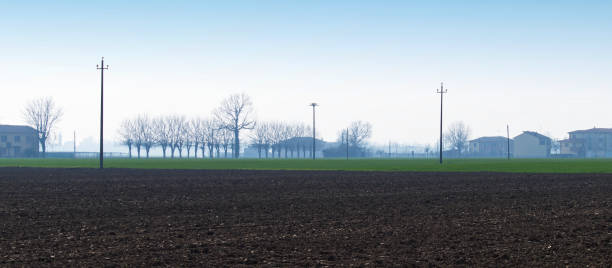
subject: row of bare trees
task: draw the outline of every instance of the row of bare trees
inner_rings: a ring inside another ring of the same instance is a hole
[[[123,144],[128,146],[130,158],[132,154],[132,146],[136,149],[139,159],[141,155],[141,148],[145,151],[147,157],[149,157],[151,148],[158,145],[161,149],[165,159],[168,152],[173,159],[177,153],[181,159],[184,151],[189,159],[193,148],[194,157],[198,158],[198,148],[203,158],[208,148],[208,156],[212,159],[216,155],[220,157],[222,149],[225,158],[230,150],[234,158],[239,158],[240,146],[240,131],[255,128],[255,123],[253,116],[253,104],[249,96],[245,94],[234,94],[223,100],[218,108],[214,110],[212,119],[206,119],[196,118],[188,120],[185,116],[164,116],[156,118],[151,118],[146,115],[141,115],[133,119],[123,121],[119,130],[119,135]]]
[[[123,121],[119,130],[119,134],[122,144],[128,146],[129,156],[132,157],[134,150],[137,158],[141,158],[143,150],[146,158],[150,158],[150,150],[154,147],[160,148],[164,158],[187,157],[202,158],[207,157],[211,158],[228,157],[228,152],[232,152],[232,157],[235,157],[234,148],[238,148],[235,144],[236,140],[234,131],[227,128],[216,119],[204,119],[198,118],[188,119],[184,116],[163,116],[152,118],[146,115],[140,115],[132,119],[128,119]],[[311,127],[301,123],[290,124],[281,122],[260,122],[250,134],[250,145],[257,149],[259,158],[302,158],[311,157],[312,149]]]
[[[127,146],[129,151],[129,156],[132,157],[132,149],[136,150],[137,157],[141,159],[141,152],[143,149],[148,159],[150,156],[150,151],[153,147],[157,146],[161,149],[163,158],[169,157],[173,158],[177,157],[182,158],[184,154],[189,159],[192,155],[193,150],[193,158],[204,158],[208,150],[208,158],[216,158],[221,157],[221,150],[225,159],[232,148],[234,138],[232,131],[225,128],[216,119],[206,119],[198,118],[188,119],[184,116],[175,115],[152,118],[146,115],[140,115],[135,118],[129,119],[123,121],[119,130],[119,134],[122,144]]]
[[[312,130],[311,126],[301,123],[295,123],[291,124],[282,122],[260,122],[255,128],[251,135],[251,145],[257,149],[259,158],[266,157],[279,158],[283,157],[284,150],[284,158],[304,158],[312,156],[312,139],[311,134]]]

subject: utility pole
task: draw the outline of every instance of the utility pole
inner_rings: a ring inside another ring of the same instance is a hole
[[[313,116],[313,136],[312,153],[312,157],[313,161],[315,159],[316,151],[316,137],[315,120],[315,107],[319,105],[316,103],[312,103],[308,106],[312,106]]]
[[[507,125],[507,157],[509,161],[510,159],[510,142],[509,129],[509,125]]]
[[[348,161],[349,157],[349,130],[347,127],[346,134],[346,158]]]
[[[440,94],[441,99],[440,112],[440,144],[439,148],[440,150],[439,155],[440,153],[439,160],[440,164],[444,163],[443,162],[443,95],[448,92],[443,87],[443,83],[441,83],[441,88],[438,90],[437,91],[438,94]]]
[[[101,64],[96,66],[97,69],[101,71],[101,103],[100,124],[100,146],[99,165],[99,169],[103,169],[103,137],[103,126],[104,96],[104,90],[103,92],[104,84],[104,70],[108,70],[109,66],[108,65],[104,66],[104,57],[102,57],[101,62]]]

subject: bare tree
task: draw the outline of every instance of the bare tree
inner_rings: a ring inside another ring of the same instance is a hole
[[[266,160],[269,156],[269,153],[272,145],[274,142],[272,135],[272,124],[268,122],[266,125],[265,134],[263,144],[264,142],[264,148],[265,156]],[[274,157],[274,155],[271,156]]]
[[[146,115],[141,115],[137,117],[135,123],[136,129],[139,142],[138,151],[139,159],[140,157],[140,145],[144,147],[146,153],[146,157],[149,158],[150,154],[150,150],[156,142],[155,136],[153,131],[153,127],[151,119]]]
[[[171,143],[171,132],[169,128],[169,117],[159,117],[153,120],[153,130],[156,142],[162,149],[163,158],[166,158],[166,152],[168,147]]]
[[[220,129],[219,132],[219,141],[218,141],[221,145],[224,151],[224,158],[228,158],[228,151],[230,148],[234,148],[234,146],[229,146],[232,145],[232,141],[234,137],[232,131],[231,131],[227,129]]]
[[[184,146],[186,150],[187,157],[189,160],[190,156],[190,153],[191,149],[193,146],[194,142],[192,138],[191,122],[189,121],[187,121],[184,126],[184,129],[182,133],[182,138],[184,142]]]
[[[186,141],[185,138],[186,137],[185,133],[187,132],[186,129],[187,122],[185,117],[183,116],[177,116],[175,120],[176,120],[175,128],[173,133],[175,137],[174,140],[174,147],[178,150],[179,156],[179,158],[182,158],[182,152]]]
[[[265,147],[264,143],[265,143],[268,133],[268,124],[266,123],[259,123],[255,128],[253,134],[252,132],[251,141],[252,145],[256,146],[258,151],[258,158],[260,158],[261,160],[262,155],[262,151]]]
[[[169,142],[171,153],[171,158],[175,158],[175,152],[178,151],[180,157],[182,157],[182,151],[184,144],[184,136],[186,120],[184,116],[178,116],[170,116],[167,121],[170,134],[170,144]]]
[[[200,140],[199,136],[202,130],[201,131],[202,125],[202,119],[198,118],[193,118],[195,119],[190,120],[190,134],[190,138],[193,142],[194,152],[194,158],[196,158],[197,160],[198,147],[200,144]]]
[[[459,122],[455,122],[450,125],[446,133],[445,138],[451,149],[457,150],[457,153],[461,156],[463,152],[467,149],[468,141],[471,131],[469,127],[462,122],[460,120]]]
[[[132,147],[134,142],[135,130],[134,124],[133,121],[127,119],[122,121],[119,131],[119,135],[121,140],[121,144],[128,146],[129,158],[132,158]]]
[[[289,141],[292,136],[292,126],[286,123],[283,123],[282,128],[281,135],[282,133],[282,140],[281,144],[284,149],[284,158],[288,158],[288,151],[290,147],[290,143]]]
[[[356,121],[351,123],[348,129],[348,141],[350,145],[355,147],[362,148],[366,140],[371,137],[372,129],[372,125],[368,122]]]
[[[303,138],[306,134],[306,126],[302,123],[300,123],[295,125],[294,130],[294,134],[293,132],[294,138],[292,144],[296,151],[297,158],[300,158],[300,153],[301,143],[303,139]],[[292,158],[293,156],[293,150],[292,152]]]
[[[141,131],[140,130],[138,119],[137,118],[134,122],[134,145],[136,148],[137,154],[137,158],[140,159],[141,157],[141,149],[143,145],[143,136]]]
[[[209,121],[208,119],[199,119],[200,123],[200,126],[198,131],[196,135],[197,137],[198,143],[200,147],[202,153],[202,157],[204,160],[205,156],[206,148],[206,144],[208,136],[208,131],[209,131],[208,127]]]
[[[255,121],[251,118],[253,115],[253,105],[249,96],[245,94],[233,94],[222,102],[220,107],[215,112],[215,116],[222,126],[224,128],[233,132],[234,136],[234,141],[233,152],[234,158],[239,158],[240,146],[240,130],[246,130],[253,129],[255,125]]]
[[[269,138],[272,149],[272,157],[274,158],[276,152],[278,158],[282,157],[281,156],[281,152],[282,146],[281,146],[283,139],[283,134],[284,128],[282,123],[280,122],[272,122],[269,126]]]
[[[213,159],[214,157],[214,148],[216,143],[218,143],[217,138],[218,133],[219,129],[217,122],[215,120],[209,119],[210,120],[205,120],[203,123],[203,136],[204,138],[202,142],[202,145],[203,155],[207,146],[209,153],[209,158]]]
[[[51,97],[46,97],[33,100],[27,104],[23,113],[25,121],[37,131],[38,135],[38,139],[42,149],[43,157],[46,157],[46,148],[49,138],[54,130],[56,123],[60,120],[63,115],[63,112],[61,108],[57,107],[55,103]]]

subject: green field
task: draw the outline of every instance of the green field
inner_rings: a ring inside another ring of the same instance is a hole
[[[481,171],[504,172],[562,173],[612,173],[612,159],[516,159],[512,160],[498,159],[448,159],[441,166],[436,160],[428,159],[355,159],[351,160],[329,159],[306,160],[302,159],[276,160],[242,159],[236,160],[230,159],[108,159],[104,161],[106,168],[174,169],[236,169],[281,170],[343,170],[366,171],[431,171],[454,172],[477,172]],[[0,159],[0,167],[32,167],[77,168],[96,168],[98,164],[98,159]]]

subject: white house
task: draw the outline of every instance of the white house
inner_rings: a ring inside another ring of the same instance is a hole
[[[550,138],[536,132],[528,131],[524,131],[523,133],[515,137],[514,138],[514,158],[547,158],[550,156],[551,148],[552,143]]]

